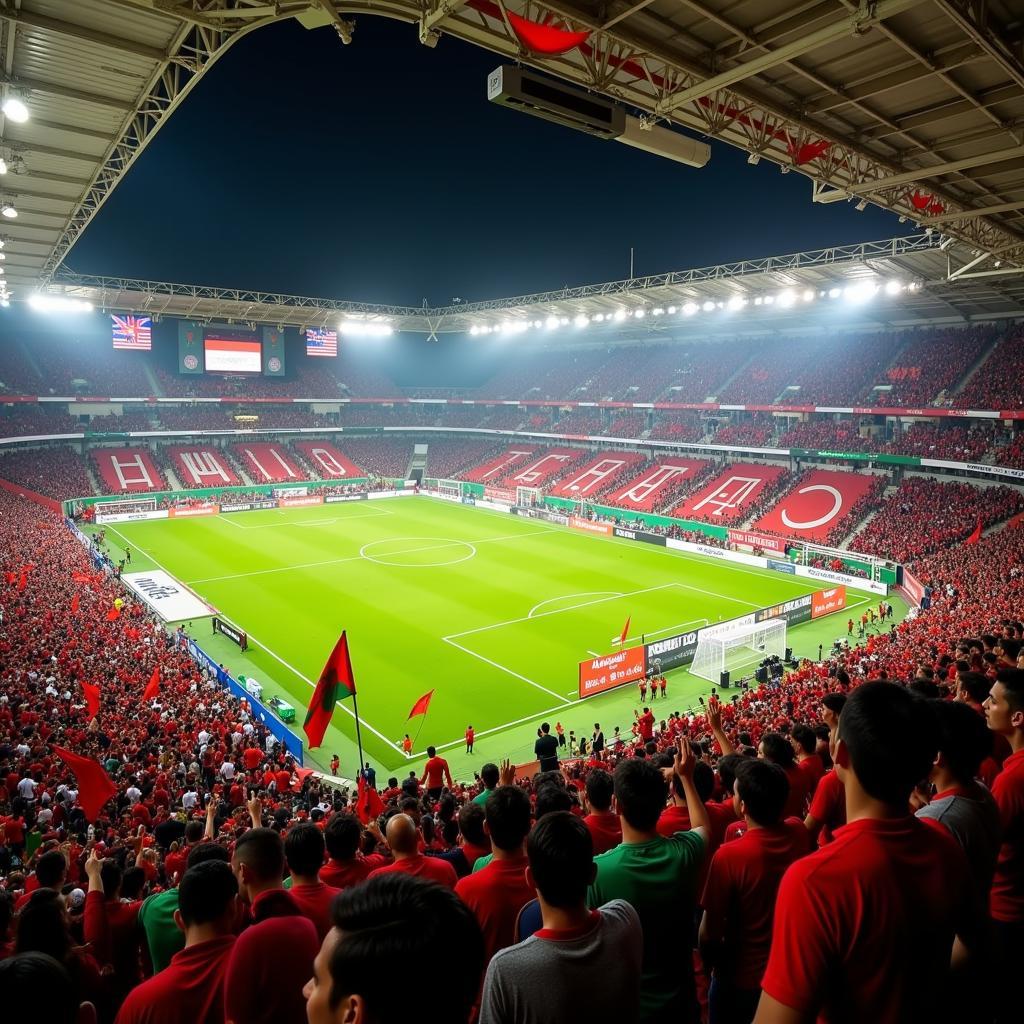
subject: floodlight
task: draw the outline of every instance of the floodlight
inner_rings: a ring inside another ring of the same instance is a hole
[[[760,157],[759,153],[750,153],[747,158],[747,163],[755,166],[759,163]]]
[[[639,308],[634,310],[633,314],[634,318],[638,319],[642,319],[645,315],[645,311],[643,308]]]
[[[2,111],[5,116],[15,123],[25,123],[29,118],[29,113],[28,108],[23,99],[16,92],[9,92],[2,106]]]
[[[0,155],[0,175],[4,175],[8,173],[8,166],[6,160]]]
[[[79,313],[92,311],[93,307],[91,302],[69,298],[59,295],[51,295],[36,293],[29,297],[28,304],[34,311],[45,313]]]
[[[13,203],[13,198],[4,198],[0,200],[0,212],[6,219],[14,219],[18,217],[18,212]]]
[[[669,306],[666,312],[670,315],[674,315],[677,311],[677,308],[674,306]]]
[[[802,295],[802,297],[805,302],[809,302],[814,300],[815,296],[813,289],[805,289]]]
[[[788,308],[794,304],[796,300],[795,293],[791,290],[787,289],[779,293],[777,300],[780,306]]]
[[[352,337],[382,338],[390,336],[394,331],[389,324],[375,322],[349,321],[345,320],[339,326],[339,331],[343,336]]]
[[[471,336],[477,336],[480,332],[479,328],[474,324],[470,329]]]
[[[842,290],[837,287],[832,287],[828,292],[828,296],[831,298],[838,298],[842,294]]]
[[[660,316],[664,314],[664,309],[660,308],[654,308],[652,312],[653,316]]]
[[[569,323],[569,317],[561,317],[559,321],[561,326],[567,326]]]
[[[627,315],[627,311],[621,307],[615,312],[614,317],[614,321],[621,321],[625,319]]]
[[[581,328],[590,324],[590,318],[583,314],[579,314],[574,319],[574,324],[577,328]]]
[[[747,300],[741,296],[736,295],[728,299],[727,308],[734,311],[740,309],[745,305]]]
[[[878,286],[870,282],[863,282],[858,284],[847,286],[843,292],[844,297],[849,301],[858,303],[867,301],[873,297],[878,290]]]
[[[549,329],[556,329],[559,325],[559,321],[557,317],[551,316],[545,320],[545,326]]]
[[[889,280],[885,286],[885,291],[887,295],[893,296],[898,294],[902,289],[902,284],[897,280]]]
[[[682,308],[683,313],[687,316],[691,316],[697,312],[699,308],[697,304],[691,301],[684,304]]]
[[[702,308],[705,312],[709,312],[715,310],[715,304],[712,300],[707,300],[703,303]]]
[[[10,306],[10,302],[8,298],[4,297],[4,298],[0,299],[0,307],[7,308]]]
[[[771,295],[766,295],[763,299],[763,305],[772,305],[775,301],[775,297]]]

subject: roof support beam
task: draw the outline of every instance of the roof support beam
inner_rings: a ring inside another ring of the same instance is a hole
[[[957,27],[986,52],[1017,85],[1024,89],[1024,67],[1014,54],[998,35],[985,26],[979,24],[970,11],[965,9],[963,4],[949,0],[935,0],[936,4]]]
[[[922,226],[932,226],[951,221],[957,221],[1009,212],[1020,209],[1024,209],[1024,201],[1011,202],[980,208],[964,210],[957,212],[946,213],[924,219],[919,222]]]
[[[163,60],[167,56],[162,50],[128,39],[93,30],[81,25],[48,17],[28,11],[6,7],[0,9],[0,19],[8,20],[31,28],[35,28],[72,38],[97,44],[118,52],[127,53],[156,60]]]
[[[432,47],[436,45],[440,34],[434,29],[450,16],[466,5],[467,0],[441,0],[432,11],[424,13],[419,23],[419,39],[422,44]]]
[[[864,5],[855,12],[818,30],[710,78],[674,93],[656,106],[656,114],[665,115],[685,104],[736,84],[820,47],[839,40],[851,34],[859,35],[878,22],[920,5],[925,0],[880,0],[871,7]]]
[[[127,113],[133,109],[133,105],[127,101],[81,90],[69,88],[35,79],[15,78],[12,84],[29,90],[63,98],[85,102]]]
[[[844,186],[845,191],[852,195],[867,193],[911,183],[924,181],[933,177],[945,175],[956,171],[1024,156],[1024,145],[991,153],[980,154],[958,160],[905,172],[887,177]]]

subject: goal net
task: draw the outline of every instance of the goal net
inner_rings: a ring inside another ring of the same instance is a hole
[[[149,497],[125,499],[97,502],[93,507],[97,522],[109,521],[112,517],[120,517],[138,513],[156,511],[158,507],[157,499]]]
[[[438,479],[437,486],[439,495],[455,498],[461,498],[463,494],[463,485],[461,481],[446,479]]]
[[[542,489],[522,486],[517,486],[516,491],[516,505],[520,507],[538,507],[543,505],[542,494]]]
[[[710,635],[700,635],[690,672],[717,684],[723,671],[735,672],[757,665],[766,658],[775,655],[781,658],[786,651],[786,622],[782,619],[771,619],[760,623],[727,625],[704,631]]]

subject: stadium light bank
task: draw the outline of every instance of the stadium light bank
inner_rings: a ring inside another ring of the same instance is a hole
[[[862,304],[882,294],[892,299],[905,292],[914,293],[920,288],[920,284],[892,279],[883,284],[877,279],[817,290],[808,287],[801,290],[788,288],[776,293],[761,294],[752,297],[736,294],[726,300],[689,300],[680,306],[621,308],[612,313],[578,314],[573,317],[550,315],[542,319],[527,319],[505,320],[499,323],[471,325],[469,332],[471,336],[484,336],[493,334],[514,335],[533,329],[556,330],[569,327],[579,330],[595,325],[624,322],[628,319],[642,320],[647,318],[661,322],[671,318],[691,317],[700,312],[711,314],[718,312],[735,313],[749,306],[791,308],[823,299],[842,300],[852,304]]]

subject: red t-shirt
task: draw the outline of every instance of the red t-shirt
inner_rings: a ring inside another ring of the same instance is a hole
[[[312,921],[317,930],[318,936],[321,942],[332,927],[331,908],[334,898],[341,890],[321,882],[314,884],[293,884],[289,891],[294,901],[298,906],[303,915]]]
[[[783,817],[798,817],[802,819],[805,815],[811,787],[811,779],[808,773],[800,769],[795,763],[784,769],[790,784],[789,796],[784,808]]]
[[[263,759],[263,753],[259,748],[249,747],[243,753],[243,763],[247,771],[252,771],[258,768]]]
[[[990,910],[995,921],[1024,923],[1024,749],[1005,758],[1002,771],[993,782],[992,793],[998,807],[1002,833],[1002,839],[991,891]]]
[[[372,878],[393,872],[404,872],[454,889],[458,878],[454,867],[447,861],[434,857],[427,857],[421,854],[405,858],[375,869],[367,877]]]
[[[645,714],[640,716],[638,723],[639,732],[642,739],[645,743],[652,739],[655,722],[655,717],[653,713],[649,711]]]
[[[423,775],[421,779],[421,784],[425,784],[427,789],[439,789],[443,786],[445,777],[451,786],[451,777],[447,761],[439,756],[435,756],[426,762]]]
[[[235,942],[235,935],[227,935],[202,942],[177,952],[166,968],[131,991],[117,1015],[115,1024],[177,1024],[185,1020],[199,1024],[224,1024],[224,976],[229,955]]]
[[[836,829],[840,828],[846,822],[845,789],[837,772],[833,769],[823,776],[815,792],[809,812],[812,817],[824,824],[818,836],[818,845],[823,846],[831,842]]]
[[[611,811],[599,812],[595,811],[586,816],[583,820],[591,835],[593,843],[593,851],[595,856],[605,852],[619,845],[622,837],[620,818]]]
[[[809,793],[812,798],[819,783],[825,772],[823,763],[819,754],[812,754],[807,757],[797,762],[797,767],[809,777]]]
[[[911,816],[893,820],[860,819],[839,829],[832,843],[797,861],[787,870],[778,892],[770,956],[762,984],[763,991],[782,1004],[808,1015],[819,1011],[826,1020],[868,1021],[877,1024],[944,1019],[942,1004],[954,935],[971,922],[971,887],[949,881],[969,878],[969,868],[962,849],[951,836]]]
[[[340,890],[356,884],[367,878],[372,871],[387,864],[389,860],[385,855],[373,854],[366,857],[358,854],[354,860],[343,862],[332,859],[320,869],[320,878],[322,882]]]
[[[522,907],[537,897],[535,891],[526,882],[525,872],[528,862],[524,855],[509,859],[494,859],[486,867],[460,880],[455,888],[456,893],[473,912],[483,932],[485,945],[485,962],[489,962],[492,956],[499,950],[512,945],[515,940],[515,925]]]
[[[669,837],[679,832],[690,831],[691,825],[688,810],[685,805],[672,805],[663,809],[656,826],[658,834]]]
[[[736,841],[724,845],[712,858],[701,903],[707,913],[712,937],[724,940],[725,948],[715,970],[717,976],[726,978],[737,988],[750,990],[759,988],[769,953],[776,896],[783,875],[792,862],[811,851],[810,837],[802,822],[793,818],[773,828],[752,828]]]

